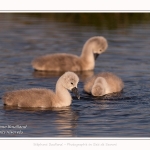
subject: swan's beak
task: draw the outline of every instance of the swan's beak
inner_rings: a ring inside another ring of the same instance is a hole
[[[74,87],[71,91],[76,95],[79,100],[80,98],[80,94],[79,96],[78,88]]]
[[[96,60],[99,55],[98,53],[94,53],[94,59]]]

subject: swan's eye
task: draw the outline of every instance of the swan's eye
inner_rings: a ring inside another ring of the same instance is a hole
[[[71,84],[73,85],[72,81]]]

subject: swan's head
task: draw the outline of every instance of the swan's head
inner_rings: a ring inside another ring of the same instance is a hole
[[[100,54],[106,51],[106,50],[108,46],[107,40],[103,37],[101,36],[97,36],[90,38],[85,44],[85,46],[89,46],[87,47],[91,49],[94,56],[95,61],[96,59],[99,55]]]
[[[93,86],[91,92],[93,96],[101,96],[105,95],[105,85],[106,87],[105,83],[105,79],[101,77],[98,77],[95,81]]]
[[[76,95],[79,100],[80,98],[80,97],[77,86],[79,81],[79,78],[75,73],[71,72],[67,71],[69,72],[64,73],[62,77],[62,83],[63,87],[71,91]]]

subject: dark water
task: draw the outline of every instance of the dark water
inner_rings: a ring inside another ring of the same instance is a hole
[[[72,23],[65,23],[52,21],[44,19],[32,18],[23,15],[14,19],[10,15],[4,17],[1,14],[0,19],[0,98],[5,92],[20,89],[38,87],[45,87],[55,90],[55,84],[61,73],[42,73],[34,72],[31,66],[31,61],[38,56],[50,53],[57,53],[62,52],[80,55],[82,47],[86,40],[90,37],[100,35],[107,38],[109,45],[108,51],[99,56],[96,62],[95,71],[78,73],[80,79],[79,88],[81,99],[77,100],[73,95],[73,101],[71,106],[64,108],[44,110],[34,109],[24,109],[5,107],[3,105],[1,97],[0,100],[0,137],[150,137],[150,54],[150,23],[136,24],[132,24],[131,26],[119,28],[113,30],[105,29],[98,29],[93,26],[82,26]],[[93,97],[83,92],[83,83],[90,75],[103,71],[110,71],[121,77],[125,84],[124,92],[114,95],[110,95],[103,97]],[[9,125],[15,126],[17,128],[9,128]],[[20,128],[16,125],[24,126],[24,128]]]

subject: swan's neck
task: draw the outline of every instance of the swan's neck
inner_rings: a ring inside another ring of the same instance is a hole
[[[68,90],[64,87],[62,85],[60,80],[58,80],[56,84],[56,91],[55,91],[58,98],[59,98],[59,102],[58,102],[61,107],[64,106],[69,106],[71,104],[72,98]]]
[[[105,90],[105,94],[109,94],[110,93],[110,89],[108,84],[106,80],[104,78],[100,81],[102,81],[102,84]]]
[[[95,61],[94,56],[92,50],[92,46],[87,44],[85,45],[84,46],[80,57],[84,64],[86,64],[87,68],[87,70],[92,70],[93,69],[95,65]]]

